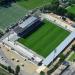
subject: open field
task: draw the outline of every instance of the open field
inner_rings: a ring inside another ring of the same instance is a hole
[[[23,0],[16,2],[21,6],[27,9],[33,9],[47,4],[51,3],[52,0]]]
[[[0,7],[0,29],[5,30],[10,26],[18,21],[25,16],[25,10],[17,5],[16,4],[12,4],[11,6],[7,8],[5,7]]]
[[[0,66],[0,75],[12,75],[10,74],[2,68]]]
[[[69,34],[69,32],[64,30],[64,29],[61,28],[57,26],[52,23],[51,23],[46,20],[44,20],[44,24],[41,26],[43,27],[41,27],[36,31],[26,38],[24,38],[24,37],[19,39],[18,41],[24,45],[28,47],[40,55],[44,56],[42,57],[47,57],[49,54],[50,53],[65,39]]]
[[[28,10],[29,9],[33,9],[37,7],[39,7],[45,5],[49,3],[51,3],[52,0],[31,0],[33,1],[29,0],[20,0],[22,1],[18,1],[15,3],[13,4],[12,2],[11,6],[7,7],[0,7],[0,19],[1,17],[0,22],[0,29],[1,31],[5,31],[6,29],[14,24],[22,18],[23,18]]]
[[[70,12],[74,14],[75,14],[75,5],[71,6],[70,5],[67,9],[69,13]]]

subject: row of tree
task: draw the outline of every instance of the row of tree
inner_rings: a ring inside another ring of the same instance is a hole
[[[2,64],[0,64],[1,67],[8,71],[8,72],[13,74],[14,75],[19,75],[20,70],[20,66],[18,64],[15,69],[14,71],[11,67],[12,66],[6,66]]]
[[[20,70],[20,66],[18,64],[15,69],[15,71],[10,67],[12,66],[8,66],[7,69],[9,72],[9,73],[13,73],[15,75],[19,75]]]
[[[44,6],[41,10],[42,12],[47,13],[52,12],[61,16],[64,16],[70,18],[70,19],[75,21],[75,14],[67,11],[67,9],[61,5],[60,4],[59,0],[53,0],[51,4]],[[72,4],[71,6],[73,6]]]
[[[11,2],[21,1],[19,0],[0,0],[0,5],[7,5],[13,3]]]
[[[5,5],[12,1],[13,0],[0,0],[0,5],[6,4]]]

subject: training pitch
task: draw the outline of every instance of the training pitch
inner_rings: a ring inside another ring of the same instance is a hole
[[[18,4],[23,7],[27,9],[34,9],[45,5],[50,4],[52,0],[19,0],[21,1],[17,1],[17,5]]]
[[[69,34],[69,32],[61,28],[46,20],[43,21],[44,23],[39,29],[34,32],[29,36],[25,38],[24,37],[19,39],[18,41],[29,48],[36,52],[38,54],[44,57],[46,57],[60,44]]]
[[[15,2],[17,3],[12,3],[9,7],[8,4],[6,8],[6,6],[2,6],[2,8],[0,5],[0,19],[1,17],[0,22],[0,31],[1,31],[5,32],[8,28],[12,26],[26,15],[28,11],[34,9],[39,8],[47,4],[50,4],[52,0],[21,0],[19,1]]]
[[[6,28],[10,28],[8,27],[12,26],[21,19],[25,16],[26,12],[26,10],[25,10],[16,4],[15,3],[10,6],[8,7],[0,7],[0,30],[4,31],[8,29]]]

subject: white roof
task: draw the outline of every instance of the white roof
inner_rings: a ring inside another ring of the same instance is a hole
[[[46,56],[48,57],[43,61],[43,64],[47,66],[48,65],[55,59],[53,58],[56,58],[59,53],[63,51],[66,46],[75,38],[75,32],[73,32],[60,44],[55,50],[51,51],[53,52],[48,55],[50,56]]]
[[[33,23],[31,22],[34,22],[37,18],[33,16],[30,17],[21,24],[19,26],[22,28],[24,28],[28,25]]]

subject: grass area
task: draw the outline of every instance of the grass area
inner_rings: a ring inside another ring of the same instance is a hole
[[[16,2],[21,6],[27,9],[33,9],[47,4],[51,3],[52,0],[23,0]]]
[[[5,7],[0,7],[0,29],[5,30],[10,26],[15,23],[23,17],[24,17],[25,13],[25,10],[17,5],[18,4],[12,4],[11,6],[7,8]]]
[[[11,7],[0,7],[0,30],[4,31],[9,27],[16,23],[18,21],[23,17],[24,17],[24,16],[26,13],[27,9],[34,9],[34,8],[42,6],[51,2],[53,0],[22,0],[18,1],[10,6]]]
[[[7,71],[0,67],[0,75],[11,75],[11,74],[7,72]]]
[[[69,6],[67,9],[68,11],[74,14],[75,14],[75,5],[71,5],[73,6]]]
[[[69,34],[69,32],[64,30],[64,29],[61,28],[46,20],[45,20],[43,25],[41,26],[43,27],[41,27],[36,31],[32,34],[26,38],[24,38],[24,37],[19,39],[18,41],[31,49],[40,55],[44,56],[42,57],[47,57],[49,54],[50,53],[65,39]]]
[[[73,61],[75,58],[75,52],[73,52],[73,53],[68,60],[71,61]]]

